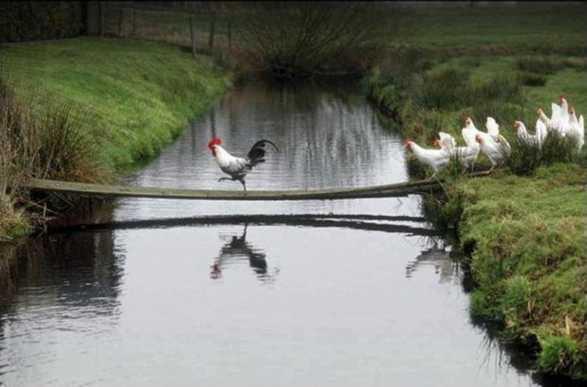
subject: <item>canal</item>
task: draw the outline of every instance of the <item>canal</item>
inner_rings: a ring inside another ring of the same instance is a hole
[[[293,202],[230,202],[130,199],[118,199],[107,215],[109,227],[52,231],[17,248],[13,259],[3,263],[4,292],[0,309],[0,384],[8,386],[254,385],[259,386],[538,386],[521,364],[469,318],[466,279],[447,242],[422,217],[421,198],[415,195],[402,198]],[[409,179],[401,136],[382,127],[374,110],[353,86],[329,85],[280,86],[254,82],[234,89],[217,103],[207,115],[193,122],[180,138],[143,169],[124,178],[128,184],[197,189],[242,189],[238,182],[217,182],[223,176],[206,146],[212,136],[221,137],[227,151],[243,155],[258,139],[268,139],[279,145],[280,153],[268,152],[267,161],[247,176],[248,189],[302,189],[336,187],[355,187],[402,182]]]

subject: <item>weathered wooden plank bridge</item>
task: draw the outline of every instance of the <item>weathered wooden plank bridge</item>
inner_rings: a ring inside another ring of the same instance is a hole
[[[92,184],[40,179],[30,179],[23,187],[35,191],[70,193],[93,196],[114,197],[126,197],[164,199],[213,200],[258,201],[315,200],[329,200],[352,199],[386,197],[400,197],[415,194],[435,192],[442,189],[441,180],[424,180],[384,185],[354,188],[337,188],[306,190],[251,190],[247,191],[211,190],[202,190],[112,185]],[[471,176],[485,176],[487,172],[477,172]]]

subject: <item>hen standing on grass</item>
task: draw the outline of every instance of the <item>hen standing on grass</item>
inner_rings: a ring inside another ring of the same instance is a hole
[[[218,179],[219,182],[227,180],[238,181],[243,185],[244,191],[246,191],[245,177],[256,165],[265,161],[265,145],[270,144],[274,147],[276,151],[279,151],[278,147],[272,142],[268,140],[260,140],[255,143],[245,157],[237,157],[232,155],[219,145],[223,143],[220,138],[214,138],[208,143],[208,147],[222,171],[230,176],[230,178],[224,177]]]
[[[448,152],[443,149],[428,149],[420,147],[419,145],[409,139],[404,142],[406,149],[412,151],[417,160],[422,163],[432,168],[434,172],[430,178],[435,177],[437,172],[441,169],[447,166],[450,160],[450,156]]]

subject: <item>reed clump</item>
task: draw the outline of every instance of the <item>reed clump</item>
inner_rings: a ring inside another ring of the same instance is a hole
[[[377,21],[377,11],[375,5],[358,3],[330,4],[315,2],[262,2],[247,4],[247,10],[239,10],[246,15],[238,26],[238,34],[240,38],[243,57],[256,69],[272,74],[275,78],[288,79],[317,76],[361,75],[381,58],[381,48],[386,35],[382,32],[394,24]]]

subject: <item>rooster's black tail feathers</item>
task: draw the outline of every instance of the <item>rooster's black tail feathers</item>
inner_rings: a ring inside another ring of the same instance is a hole
[[[265,161],[264,158],[266,152],[265,147],[266,144],[271,144],[275,149],[275,150],[279,152],[279,148],[272,142],[268,140],[262,139],[264,140],[257,141],[252,147],[248,153],[247,156],[252,166]]]

